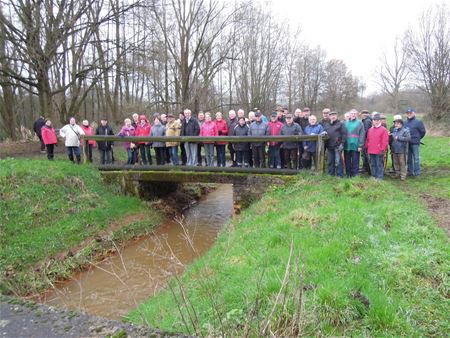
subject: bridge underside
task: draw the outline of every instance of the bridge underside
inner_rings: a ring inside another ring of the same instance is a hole
[[[185,183],[208,183],[233,184],[233,191],[235,206],[237,213],[241,207],[245,207],[253,201],[260,198],[266,189],[270,186],[281,185],[289,181],[296,180],[297,170],[285,170],[283,171],[270,169],[240,168],[196,167],[176,167],[176,168],[165,166],[112,166],[99,166],[102,176],[105,181],[110,183],[115,182],[119,183],[125,193],[145,198],[163,197],[168,193],[172,192],[177,189],[178,184]]]
[[[120,166],[110,165],[98,166],[101,173],[104,178],[113,177],[121,177],[130,180],[153,182],[168,182],[187,183],[191,182],[212,183],[243,184],[253,180],[277,182],[284,183],[284,181],[294,179],[293,175],[299,174],[297,170],[284,169],[254,168],[214,167],[197,167],[181,166],[177,167],[159,166],[136,166],[128,165]]]

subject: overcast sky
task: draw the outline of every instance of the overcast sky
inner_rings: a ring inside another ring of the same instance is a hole
[[[288,18],[293,27],[301,26],[301,39],[313,46],[320,45],[327,53],[328,58],[342,59],[350,69],[353,75],[362,77],[367,86],[366,95],[378,90],[374,73],[383,50],[392,48],[396,36],[400,35],[414,23],[423,11],[433,4],[446,3],[450,5],[450,0],[298,0],[260,0],[258,1],[272,8],[279,19]]]

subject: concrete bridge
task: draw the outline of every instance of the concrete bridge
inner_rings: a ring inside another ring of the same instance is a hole
[[[300,171],[289,169],[251,168],[229,167],[203,167],[160,165],[106,165],[98,167],[105,182],[118,182],[125,193],[147,198],[161,197],[177,189],[178,184],[199,182],[210,183],[233,184],[235,211],[239,212],[241,207],[245,207],[253,201],[261,196],[268,187],[283,184],[287,181],[295,180],[295,176]],[[89,140],[123,142],[150,142],[154,141],[177,142],[221,142],[225,141],[234,143],[243,142],[249,142],[292,141],[299,142],[308,140],[317,142],[316,167],[312,173],[321,173],[324,169],[324,143],[327,135],[312,135],[304,136],[295,136],[233,137],[131,137],[105,136],[84,136],[85,145],[83,150],[87,149],[86,144]],[[87,163],[87,155],[85,150],[84,155],[84,163]]]

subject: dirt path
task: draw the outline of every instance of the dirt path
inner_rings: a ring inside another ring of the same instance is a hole
[[[448,236],[450,239],[450,201],[445,198],[433,196],[429,194],[425,193],[420,193],[420,197],[425,203],[432,216],[435,218],[439,226],[446,230]]]
[[[153,337],[186,337],[182,335],[167,333],[147,327],[134,325],[106,319],[85,314],[81,312],[64,310],[58,309],[40,304],[15,299],[3,296],[0,296],[0,337],[20,337],[53,338],[76,337]]]

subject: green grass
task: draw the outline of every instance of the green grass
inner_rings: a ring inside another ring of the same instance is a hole
[[[434,167],[442,167],[447,169],[447,171],[450,170],[450,137],[435,137],[425,136],[422,142],[425,144],[420,146],[421,163],[424,167],[426,169]]]
[[[35,264],[56,254],[77,245],[86,238],[94,235],[107,228],[109,224],[129,213],[148,212],[150,221],[146,223],[147,228],[157,225],[160,219],[155,211],[147,209],[145,204],[138,199],[124,196],[120,194],[117,186],[108,186],[102,182],[99,171],[90,166],[78,166],[66,161],[56,160],[52,162],[45,160],[7,159],[0,161],[0,216],[1,224],[0,243],[1,247],[0,256],[0,291],[10,292],[6,286],[6,280],[10,281],[19,275],[33,269]]]
[[[400,189],[392,179],[381,182],[366,178],[343,180],[322,176],[300,175],[296,184],[275,188],[246,210],[220,236],[216,244],[208,254],[190,266],[180,280],[172,280],[169,288],[140,306],[130,314],[129,320],[176,332],[234,336],[259,336],[268,320],[270,330],[279,336],[301,335],[398,336],[445,336],[449,331],[449,290],[450,252],[446,232],[439,228],[421,201],[410,196],[408,191],[428,189],[440,195],[439,185],[449,183],[448,159],[437,158],[446,153],[444,138],[427,138],[427,151],[422,151],[424,161],[430,169],[445,168],[444,173],[429,179],[425,176],[404,182],[406,189]],[[282,283],[290,253],[291,240],[293,244],[292,264],[285,288]],[[448,196],[448,186],[442,196]],[[298,313],[300,320],[295,320]]]

